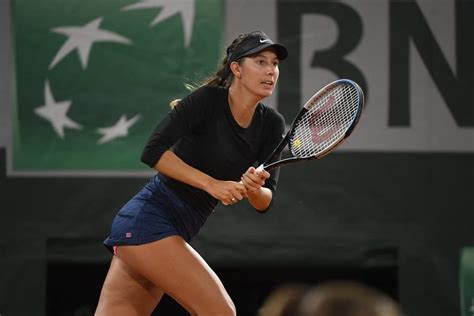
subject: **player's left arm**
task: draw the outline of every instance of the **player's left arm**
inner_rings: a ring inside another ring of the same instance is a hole
[[[264,187],[265,181],[271,176],[268,172],[264,170],[259,171],[253,167],[250,167],[242,176],[241,180],[247,189],[247,195],[249,203],[259,212],[265,212],[269,207],[272,201],[273,196],[273,192],[268,188]]]

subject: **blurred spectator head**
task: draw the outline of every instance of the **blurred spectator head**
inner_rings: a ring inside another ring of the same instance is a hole
[[[266,299],[261,307],[258,312],[258,316],[295,316],[295,311],[298,304],[301,298],[309,287],[308,285],[300,283],[289,283],[280,286],[273,290]]]
[[[296,314],[299,316],[401,316],[398,304],[392,298],[376,289],[360,283],[349,281],[331,281],[319,285],[307,291],[298,304]]]

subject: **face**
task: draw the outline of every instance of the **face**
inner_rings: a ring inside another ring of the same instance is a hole
[[[233,63],[232,68],[233,69],[235,78],[234,83],[242,85],[243,88],[259,98],[264,98],[269,96],[272,94],[277,82],[279,75],[279,61],[276,53],[274,49],[267,49],[269,50],[264,50],[256,54],[245,57],[240,63]]]

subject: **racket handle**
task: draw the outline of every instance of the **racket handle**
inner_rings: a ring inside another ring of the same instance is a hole
[[[263,164],[259,165],[256,169],[256,171],[260,171],[264,170],[264,165]],[[244,182],[240,181],[241,184],[244,184],[242,183]]]

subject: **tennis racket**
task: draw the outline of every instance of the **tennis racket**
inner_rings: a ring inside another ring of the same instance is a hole
[[[350,135],[358,122],[364,105],[364,97],[363,92],[359,85],[353,81],[346,79],[340,79],[328,84],[310,98],[304,105],[295,118],[290,129],[280,143],[269,157],[256,169],[269,171],[290,164],[308,160],[319,159],[330,153]],[[288,145],[291,156],[274,162],[269,163],[275,156],[280,154],[287,144]]]

